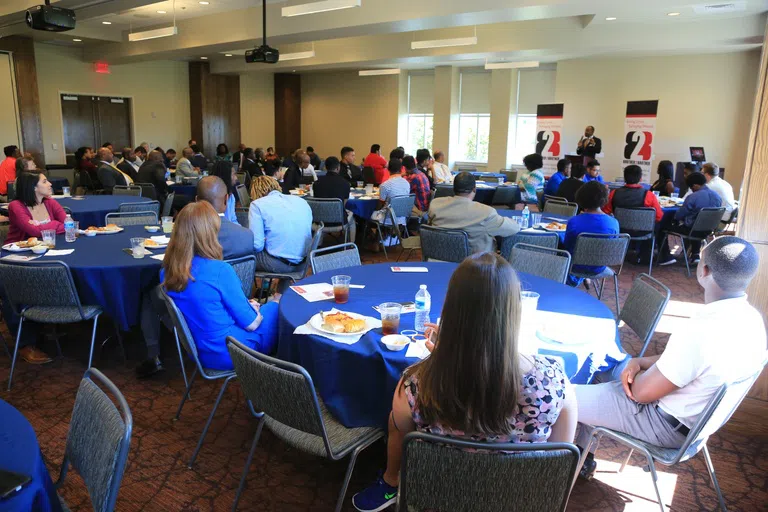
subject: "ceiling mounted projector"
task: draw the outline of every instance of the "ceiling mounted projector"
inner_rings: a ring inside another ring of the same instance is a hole
[[[27,10],[25,18],[28,26],[35,30],[40,30],[56,32],[68,31],[75,28],[76,20],[75,10],[73,10],[50,5],[50,0],[45,0],[45,5],[36,6]]]
[[[262,45],[252,50],[247,50],[245,53],[245,59],[246,63],[265,63],[274,64],[278,62],[280,57],[279,50],[271,47],[267,45],[266,24],[266,0],[262,0],[262,9],[263,43]]]

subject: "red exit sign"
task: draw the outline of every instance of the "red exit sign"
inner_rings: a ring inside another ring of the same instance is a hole
[[[105,74],[110,74],[109,64],[105,62],[95,62],[94,65],[94,70],[96,73]]]

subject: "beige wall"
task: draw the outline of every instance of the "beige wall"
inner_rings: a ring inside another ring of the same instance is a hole
[[[690,159],[689,146],[704,146],[708,159],[727,169],[726,177],[737,193],[743,174],[760,57],[758,50],[737,53],[637,58],[585,59],[562,61],[557,64],[556,101],[565,103],[563,139],[565,152],[573,152],[585,126],[590,123],[596,127],[596,135],[602,139],[605,156],[601,161],[605,177],[611,179],[621,175],[624,117],[627,100],[659,100],[659,104],[654,152],[654,167],[660,160],[685,161]]]
[[[64,142],[59,92],[84,94],[109,95],[132,97],[134,146],[144,141],[149,142],[151,147],[176,148],[179,152],[191,135],[188,67],[186,62],[157,61],[115,66],[111,66],[111,74],[98,74],[93,71],[91,63],[80,61],[80,51],[46,44],[35,44],[43,135],[47,163],[65,163]]]
[[[274,98],[274,75],[270,73],[249,73],[240,76],[241,126],[241,138],[243,143],[252,148],[263,147],[266,151],[267,147],[275,145]]]
[[[386,158],[391,149],[397,146],[398,130],[399,75],[359,77],[356,72],[342,71],[329,73],[314,73],[301,75],[302,113],[301,139],[303,148],[311,144],[322,158],[332,155],[338,157],[341,147],[347,145],[355,148],[358,164],[367,155],[372,144],[377,143],[382,146],[382,152]]]

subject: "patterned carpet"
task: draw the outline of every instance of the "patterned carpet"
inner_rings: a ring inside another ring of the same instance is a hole
[[[125,365],[114,343],[109,343],[94,364],[109,376],[125,395],[134,415],[134,431],[128,463],[118,501],[118,511],[229,511],[256,424],[247,411],[239,385],[230,385],[193,470],[186,466],[218,390],[218,385],[199,382],[179,421],[171,421],[184,387],[170,338],[163,340],[167,372],[149,381],[137,381],[133,372],[141,345],[138,333],[133,333],[126,342],[129,362]],[[4,391],[10,361],[0,351],[0,373],[3,386],[0,397],[17,407],[33,424],[52,475],[58,474],[75,394],[87,357],[88,326],[74,326],[62,340],[65,359],[41,368],[19,363],[12,393]],[[318,459],[288,447],[264,430],[239,510],[287,511],[315,511],[332,510],[347,465]],[[765,510],[768,500],[768,440],[764,424],[761,432],[744,434],[729,424],[708,442],[729,510]],[[658,510],[649,474],[642,472],[643,459],[635,455],[623,474],[616,472],[627,451],[605,440],[598,451],[598,475],[592,483],[578,482],[569,501],[568,511]],[[699,457],[673,468],[660,468],[660,486],[665,506],[676,511],[716,510],[717,502],[707,474],[703,457]],[[686,278],[683,267],[655,269],[654,274],[672,289],[673,300],[648,352],[652,354],[663,350],[671,328],[703,302],[703,294],[694,277]],[[351,484],[344,510],[354,510],[348,498],[371,481],[385,462],[385,445],[380,442],[361,454]],[[92,510],[82,481],[72,472],[61,492],[73,511]],[[641,267],[626,265],[619,286],[624,298]],[[637,353],[640,342],[624,328],[621,336],[629,353]],[[364,254],[365,264],[384,259],[380,255]],[[609,292],[605,299],[610,306],[613,298]],[[112,334],[105,328],[99,339]],[[41,346],[55,354],[53,345]]]

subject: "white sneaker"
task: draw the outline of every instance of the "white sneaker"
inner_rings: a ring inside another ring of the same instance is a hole
[[[677,259],[671,257],[666,260],[659,263],[660,266],[668,266],[677,263]]]

